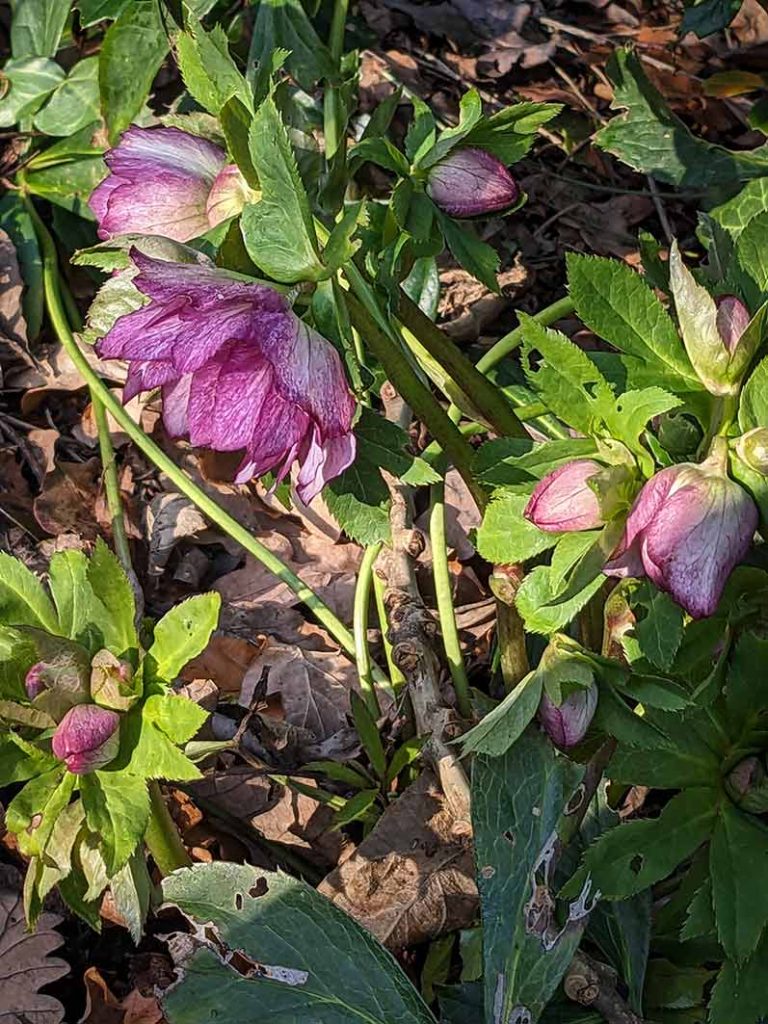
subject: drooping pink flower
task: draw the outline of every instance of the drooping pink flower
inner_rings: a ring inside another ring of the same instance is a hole
[[[427,193],[441,210],[453,217],[474,217],[505,210],[516,203],[520,195],[519,186],[503,163],[488,151],[476,147],[469,147],[454,150],[430,169],[427,179]]]
[[[97,347],[101,357],[126,359],[129,363],[124,401],[142,391],[162,386],[164,423],[172,436],[188,435],[192,445],[223,451],[246,450],[235,481],[243,482],[274,469],[280,481],[296,460],[301,464],[296,486],[299,498],[306,503],[354,460],[355,440],[350,428],[355,406],[335,347],[295,315],[285,297],[270,287],[236,278],[220,270],[197,265],[172,263],[147,257],[134,249],[130,255],[139,272],[133,282],[151,301],[147,305],[118,319]]]
[[[119,729],[120,717],[116,712],[91,704],[77,704],[67,712],[58,725],[52,739],[53,754],[65,763],[69,771],[75,774],[85,774],[101,768],[116,757],[119,747]]]
[[[622,541],[603,570],[608,576],[637,577],[648,576],[659,588],[667,593],[694,618],[703,618],[715,612],[729,575],[748,550],[758,523],[758,509],[745,490],[726,475],[726,456],[719,448],[702,464],[682,463],[662,470],[647,482],[636,499],[628,517]]]
[[[595,712],[599,693],[597,685],[593,682],[590,686],[574,690],[557,706],[544,691],[538,710],[539,719],[548,735],[557,746],[567,749],[580,743],[586,734]]]
[[[541,530],[547,532],[568,532],[595,529],[604,523],[597,494],[588,486],[588,481],[604,468],[598,463],[588,458],[567,463],[546,475],[535,487],[524,511],[524,516]]]
[[[212,142],[174,127],[143,128],[132,125],[122,136],[118,145],[106,154],[105,160],[110,172],[91,194],[89,203],[98,221],[98,235],[103,239],[126,233],[157,234],[183,243],[205,233],[221,221],[237,213],[254,196],[235,165],[228,165],[225,152]]]

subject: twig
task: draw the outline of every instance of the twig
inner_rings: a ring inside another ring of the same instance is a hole
[[[466,774],[450,743],[460,729],[455,712],[446,705],[439,686],[440,664],[434,649],[437,625],[423,604],[417,586],[412,560],[424,540],[412,527],[412,511],[409,489],[392,476],[384,473],[392,498],[390,517],[393,545],[386,553],[386,572],[388,587],[385,597],[390,623],[389,637],[393,650],[393,659],[406,677],[418,734],[431,737],[423,750],[436,768],[447,801],[456,819],[470,828],[470,791]]]
[[[591,1007],[603,1016],[609,1024],[643,1024],[643,1019],[634,1013],[616,989],[617,975],[611,968],[593,959],[579,950],[574,956],[563,982],[564,991],[568,998],[581,1005]]]

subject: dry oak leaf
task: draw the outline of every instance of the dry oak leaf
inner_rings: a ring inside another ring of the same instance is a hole
[[[40,915],[35,932],[28,932],[24,914],[21,894],[22,880],[20,873],[10,866],[0,864],[0,1024],[60,1024],[64,1019],[64,1008],[56,998],[38,990],[69,973],[69,965],[61,959],[48,955],[64,943],[63,937],[54,929],[61,919],[58,915],[47,913]]]
[[[476,916],[479,904],[476,886],[471,837],[454,818],[433,775],[426,770],[381,817],[373,830],[352,856],[327,876],[319,887],[320,891],[365,927],[385,945],[393,950],[424,941],[469,926]]]

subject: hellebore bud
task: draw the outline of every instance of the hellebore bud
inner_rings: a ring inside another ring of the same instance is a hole
[[[45,680],[46,666],[43,662],[38,662],[31,667],[27,672],[25,678],[25,688],[29,700],[34,700],[45,688],[46,684]]]
[[[538,711],[540,722],[552,741],[558,746],[566,749],[579,744],[586,734],[595,712],[598,700],[598,686],[592,681],[587,688],[581,687],[573,691],[558,705],[548,696],[547,691],[543,692]]]
[[[92,699],[101,706],[121,711],[127,710],[135,702],[139,695],[131,688],[132,670],[130,665],[121,661],[107,650],[100,650],[93,658],[91,662],[90,691]]]
[[[91,704],[79,704],[69,710],[57,727],[52,740],[53,754],[64,762],[71,773],[80,775],[89,773],[102,767],[114,759],[119,750],[119,729],[120,717],[116,712]]]
[[[516,203],[520,195],[520,188],[503,163],[490,153],[480,148],[468,147],[454,150],[430,169],[427,180],[426,192],[437,206],[450,216],[460,218],[480,216],[505,210]]]
[[[763,476],[768,476],[768,428],[760,427],[752,430],[740,437],[736,446],[736,450],[739,457],[748,467]]]
[[[236,165],[228,165],[219,172],[214,181],[206,203],[206,213],[209,225],[214,227],[226,220],[239,214],[247,204],[256,202],[261,198],[261,192],[250,187]]]
[[[768,811],[768,778],[763,764],[757,756],[750,756],[745,758],[734,767],[725,781],[725,787],[730,797],[742,810],[752,813],[759,814]]]
[[[659,415],[654,422],[660,443],[671,455],[679,457],[693,454],[699,446],[703,437],[701,428],[693,418],[673,411]]]
[[[745,490],[727,476],[727,445],[723,438],[716,438],[711,455],[701,464],[683,463],[663,469],[646,483],[632,506],[620,544],[603,570],[606,575],[622,577],[648,577],[695,619],[714,614],[730,573],[747,552],[758,524],[758,510]]]
[[[737,395],[743,377],[761,340],[759,330],[749,330],[751,319],[746,306],[735,296],[722,296],[716,301],[703,286],[699,285],[685,266],[675,241],[670,250],[670,283],[685,348],[696,375],[711,393],[717,395]]]
[[[586,459],[571,462],[559,467],[544,477],[535,487],[524,511],[523,516],[544,532],[567,532],[587,530],[602,526],[604,521],[597,493],[589,486],[588,481],[603,471],[603,466],[592,460]]]

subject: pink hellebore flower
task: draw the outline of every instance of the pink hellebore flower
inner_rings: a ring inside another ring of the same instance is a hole
[[[662,470],[644,485],[629,514],[622,541],[603,571],[609,576],[630,577],[648,576],[660,589],[666,592],[694,618],[704,618],[715,612],[729,575],[748,550],[758,523],[758,510],[747,492],[726,475],[727,453],[720,447],[701,464],[682,463]]]
[[[503,163],[490,153],[480,148],[470,147],[454,150],[430,169],[427,180],[427,193],[439,208],[452,217],[474,217],[505,210],[516,203],[521,192],[518,185]]]
[[[351,429],[355,403],[347,385],[340,357],[331,344],[296,316],[284,296],[268,286],[239,280],[216,268],[167,262],[148,257],[133,249],[130,256],[140,272],[132,281],[151,301],[146,306],[119,318],[97,347],[101,357],[128,360],[129,368],[124,394],[125,402],[140,392],[162,386],[164,423],[171,436],[188,435],[192,445],[223,451],[246,450],[235,481],[241,483],[274,469],[279,482],[297,459],[301,466],[297,481],[297,495],[305,504],[354,461],[355,441]]]
[[[588,530],[602,526],[604,521],[597,494],[588,486],[588,480],[603,470],[601,465],[590,459],[572,461],[559,467],[545,476],[535,487],[524,511],[524,516],[541,530],[547,532],[568,532]]]
[[[116,712],[91,704],[79,704],[71,708],[59,723],[52,739],[53,755],[64,761],[69,771],[79,775],[86,774],[104,766],[116,757],[119,747],[119,727],[120,717]]]
[[[225,152],[212,142],[173,127],[142,128],[132,125],[122,136],[118,145],[106,154],[105,160],[110,172],[91,194],[89,203],[98,221],[98,235],[103,239],[126,233],[157,234],[182,243],[205,233],[222,221],[240,212],[244,204],[255,196],[235,165],[228,165]]]
[[[593,682],[589,687],[576,690],[569,694],[560,705],[556,705],[544,691],[538,710],[539,719],[550,738],[558,747],[567,748],[575,746],[584,738],[594,715],[598,700],[598,686]]]

